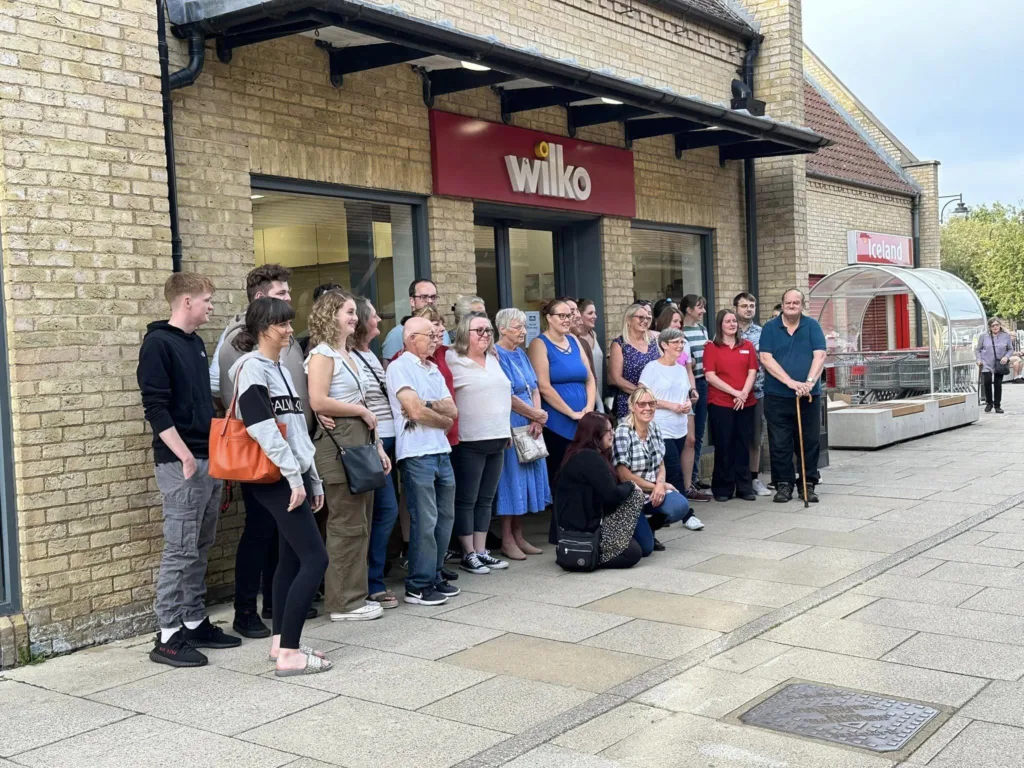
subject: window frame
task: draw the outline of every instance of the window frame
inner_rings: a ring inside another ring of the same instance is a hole
[[[0,527],[0,598],[0,616],[16,613],[21,609],[21,593],[18,545],[17,509],[16,504],[12,418],[9,379],[9,356],[6,335],[0,333],[0,449],[3,453],[0,457]],[[6,306],[2,281],[0,281],[0,326],[6,327]],[[2,263],[2,242],[0,242],[0,263]]]
[[[714,229],[694,226],[676,225],[636,219],[631,221],[631,229],[695,235],[700,237],[701,264],[702,278],[702,293],[707,303],[707,316],[715,317],[716,308],[714,290],[714,239],[716,234]]]

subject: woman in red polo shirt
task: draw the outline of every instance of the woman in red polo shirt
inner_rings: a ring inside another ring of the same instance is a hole
[[[712,494],[717,502],[727,502],[734,496],[749,501],[756,500],[749,468],[749,447],[753,439],[756,398],[752,391],[759,364],[756,350],[750,342],[738,337],[738,319],[733,309],[722,309],[716,317],[716,332],[713,342],[705,346],[703,362],[706,379],[709,385],[708,418],[715,449],[712,482]]]

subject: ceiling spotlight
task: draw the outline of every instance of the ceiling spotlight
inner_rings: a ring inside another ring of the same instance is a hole
[[[608,105],[622,105],[624,102],[618,100],[606,97],[600,97],[601,102]]]
[[[468,70],[479,72],[490,71],[491,68],[485,65],[479,63],[467,61],[461,61],[461,66]]]
[[[254,194],[250,195],[250,200],[256,200],[264,198],[265,196],[261,194]]]

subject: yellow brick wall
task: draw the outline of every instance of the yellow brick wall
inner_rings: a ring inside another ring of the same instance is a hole
[[[904,168],[914,179],[921,188],[920,217],[920,261],[922,267],[939,268],[941,264],[940,249],[940,208],[938,176],[939,163],[935,160],[908,165]]]

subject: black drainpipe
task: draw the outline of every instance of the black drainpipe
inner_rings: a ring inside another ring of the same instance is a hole
[[[913,267],[918,269],[921,265],[920,258],[920,217],[921,193],[916,193],[912,200],[912,233]],[[923,330],[922,325],[923,319],[920,304],[915,300],[915,346],[920,348],[923,344]]]
[[[158,49],[160,68],[164,131],[172,253],[172,272],[182,271],[182,242],[180,233],[174,139],[173,105],[170,91],[190,85],[195,81],[203,69],[205,57],[205,36],[197,31],[189,35],[189,61],[186,67],[174,73],[169,73],[169,58],[163,0],[157,0]]]
[[[748,281],[748,291],[757,298],[754,322],[759,322],[761,303],[759,293],[759,269],[758,265],[756,177],[754,159],[748,157],[744,162],[744,184],[746,227],[746,246]],[[756,36],[750,40],[744,58],[742,74],[743,82],[749,87],[751,99],[754,95],[754,61],[759,54],[760,37]]]

